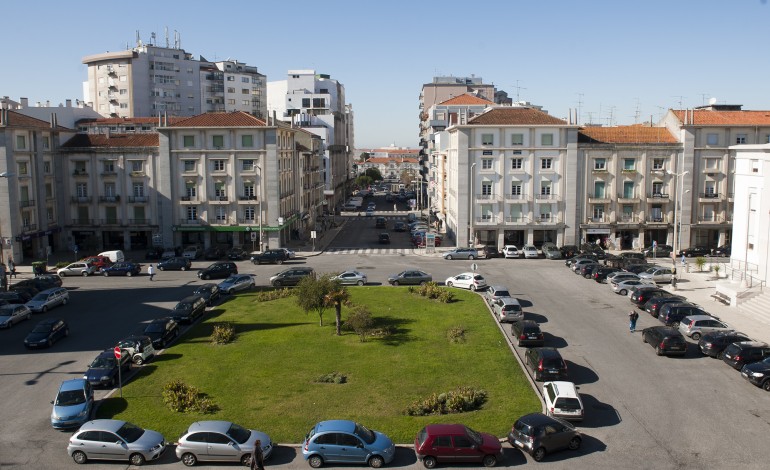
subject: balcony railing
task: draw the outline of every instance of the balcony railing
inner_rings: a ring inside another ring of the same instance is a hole
[[[213,202],[216,201],[227,202],[228,200],[228,196],[214,196],[209,200]]]
[[[74,169],[72,175],[75,176],[89,176],[88,171],[84,169]]]
[[[476,199],[481,200],[492,200],[496,199],[496,198],[495,194],[476,194]]]
[[[640,219],[638,215],[634,214],[621,214],[618,218],[617,222],[620,223],[635,223],[639,222]]]
[[[120,196],[118,195],[114,195],[116,196],[100,196],[99,198],[99,202],[119,202],[120,200]]]
[[[106,171],[106,170],[101,172],[101,176],[106,177],[112,177],[117,176],[117,172],[115,171]]]
[[[229,225],[233,226],[238,225],[236,219],[228,217],[211,217],[213,218],[209,218],[208,223],[211,225]]]
[[[195,196],[181,196],[181,201],[186,202],[196,202],[198,199],[197,195],[193,195]]]
[[[128,202],[131,203],[145,203],[149,200],[147,196],[129,196],[128,198]]]
[[[505,217],[505,222],[508,223],[526,223],[529,219],[528,217],[521,215],[523,216],[509,216]]]
[[[656,223],[667,223],[667,216],[665,215],[659,215],[655,216],[651,215],[647,215],[646,222],[655,224]]]
[[[535,220],[536,223],[558,223],[559,219],[557,215],[551,213],[548,213],[544,214],[539,214]]]
[[[647,197],[650,199],[669,199],[669,194],[665,193],[655,192],[651,192],[653,193],[648,193]]]
[[[143,218],[145,219],[128,219],[129,226],[130,225],[150,225],[150,219]]]
[[[19,202],[19,206],[22,208],[34,206],[35,204],[35,200],[33,199],[29,199],[27,200],[23,200]]]
[[[476,217],[474,221],[478,224],[496,224],[497,222],[497,217],[495,216],[483,216],[479,217]]]
[[[85,218],[78,218],[76,219],[72,219],[72,225],[77,226],[90,226],[97,225],[97,220],[93,219]]]
[[[707,192],[705,193],[700,193],[699,197],[701,198],[712,199],[718,199],[720,198],[720,194],[716,192]]]
[[[607,214],[602,214],[604,215],[600,215],[589,217],[588,219],[588,223],[608,223],[609,221],[609,215]]]
[[[259,219],[257,217],[251,218],[244,218],[242,217],[237,219],[239,225],[256,225],[259,223]]]
[[[526,198],[526,196],[522,194],[519,194],[509,193],[505,195],[505,199],[508,200],[522,200]]]
[[[557,197],[557,195],[552,193],[550,194],[536,194],[535,197],[536,199],[541,200],[547,200],[556,199]]]
[[[184,219],[180,219],[180,225],[206,225],[206,221],[202,219],[198,218],[182,218]]]
[[[26,233],[27,232],[32,232],[37,230],[37,225],[35,224],[30,224],[26,225],[23,225],[22,228],[22,232]]]
[[[105,219],[101,219],[101,225],[109,225],[111,226],[116,225],[120,225],[121,221],[119,219],[115,218],[109,218]]]
[[[91,196],[72,196],[70,200],[74,203],[89,203],[93,200]]]
[[[256,195],[242,195],[238,197],[240,201],[256,201],[257,199]],[[311,189],[309,188],[304,188],[307,189]]]
[[[705,223],[720,223],[724,221],[724,217],[721,215],[716,214],[713,214],[709,215],[702,215],[698,216],[698,222]]]

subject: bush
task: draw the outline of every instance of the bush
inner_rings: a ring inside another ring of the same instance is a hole
[[[55,268],[58,269],[68,266],[70,263],[66,261],[60,261],[56,263]]]
[[[360,304],[359,306],[355,307],[353,312],[349,316],[344,325],[346,329],[352,329],[359,337],[361,342],[364,342],[374,322],[371,315],[366,307]]]
[[[443,303],[450,303],[454,301],[454,293],[447,289],[441,289],[441,291],[438,296],[438,300]]]
[[[259,292],[256,296],[256,300],[260,302],[265,302],[284,298],[289,297],[293,295],[293,291],[287,288],[278,289],[270,290]]]
[[[454,294],[448,289],[441,287],[435,282],[429,282],[416,287],[409,287],[408,292],[418,294],[426,298],[438,300],[443,303],[448,303],[454,301]]]
[[[211,337],[212,343],[217,344],[226,344],[232,342],[235,338],[235,329],[231,324],[227,323],[214,324]]]
[[[343,384],[347,382],[347,375],[336,371],[331,373],[323,375],[317,378],[314,382],[320,383],[324,383]]]
[[[452,343],[460,343],[465,342],[465,337],[466,329],[461,326],[457,326],[450,328],[447,332],[447,336],[448,340]]]
[[[698,257],[695,259],[695,263],[697,267],[699,272],[702,271],[707,261],[705,257]]]
[[[458,413],[479,410],[487,400],[487,392],[484,390],[467,387],[460,387],[456,390],[440,394],[433,394],[426,399],[415,401],[406,408],[405,413],[410,416],[424,416],[428,415]]]
[[[193,411],[205,414],[216,412],[216,407],[209,398],[195,387],[186,384],[179,379],[175,379],[165,384],[162,393],[163,402],[171,410],[177,412],[184,412]]]

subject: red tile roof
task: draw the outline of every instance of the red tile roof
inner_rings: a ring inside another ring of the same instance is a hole
[[[478,97],[471,94],[464,94],[459,96],[451,98],[438,104],[440,105],[494,105],[494,103],[490,101],[483,98]]]
[[[393,157],[371,157],[364,163],[382,164],[393,163],[399,164],[397,163],[418,163],[419,159],[406,157],[405,158]]]
[[[244,112],[238,111],[236,112],[218,112],[206,113],[180,120],[169,125],[169,127],[263,127],[267,125],[264,121]]]
[[[7,110],[7,117],[8,121],[4,123],[7,127],[20,128],[33,128],[43,130],[51,130],[51,126],[50,123],[45,121],[22,114],[11,110]],[[58,124],[56,130],[61,131],[68,131],[69,129],[59,125]]]
[[[162,125],[165,119],[163,117],[160,124],[158,117],[122,117],[118,118],[109,118],[87,119],[79,120],[78,125],[89,125],[132,124],[145,124]],[[172,124],[186,118],[174,117],[167,117],[168,124]]]
[[[158,147],[159,143],[159,134],[154,133],[122,134],[89,134],[81,133],[76,135],[61,146],[63,148],[113,148],[136,147]]]
[[[488,111],[473,118],[467,123],[470,125],[567,125],[566,121],[553,117],[546,113],[533,108],[525,107],[496,107],[488,110]]]
[[[693,121],[687,125],[702,126],[770,126],[770,111],[743,111],[695,110],[671,110],[681,122],[685,122],[685,113],[689,114],[687,119]]]
[[[614,127],[587,127],[579,129],[578,142],[583,143],[677,143],[676,139],[666,128],[660,127],[634,126],[618,126]]]

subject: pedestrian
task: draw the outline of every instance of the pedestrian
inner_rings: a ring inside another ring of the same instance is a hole
[[[153,264],[150,264],[147,271],[149,276],[150,281],[153,281],[154,279],[155,272],[155,268]]]
[[[11,256],[8,257],[8,262],[7,267],[8,265],[8,271],[9,275],[12,279],[16,277],[16,266]]]
[[[684,267],[686,264],[686,259],[685,254],[682,254],[681,261],[682,266]]]
[[[634,310],[632,310],[629,314],[629,328],[631,333],[635,332],[636,324],[637,321],[639,317],[639,314]]]
[[[250,470],[264,470],[264,459],[260,440],[256,440],[254,444],[254,448],[251,455],[250,466]]]

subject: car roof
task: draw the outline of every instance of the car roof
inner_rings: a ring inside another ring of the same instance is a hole
[[[424,426],[426,431],[429,435],[439,434],[464,434],[466,429],[465,425],[459,424],[432,424]]]
[[[519,418],[517,421],[520,421],[530,426],[537,426],[545,424],[550,424],[556,422],[562,423],[561,422],[542,413],[530,413],[532,414],[525,415]]]
[[[81,390],[85,388],[85,384],[88,380],[81,378],[65,380],[61,383],[59,390],[60,392],[65,391]]]
[[[126,422],[121,420],[103,419],[95,419],[97,420],[92,420],[85,423],[80,427],[79,431],[92,430],[101,430],[115,432],[121,428]]]
[[[504,304],[515,304],[520,305],[519,301],[515,298],[511,297],[502,297],[496,300]]]
[[[58,318],[48,318],[50,319],[45,319],[40,321],[38,324],[39,325],[51,325],[55,324],[60,321],[64,321],[62,319]]]
[[[737,345],[742,348],[747,347],[768,347],[768,344],[760,341],[741,341],[743,342],[738,342],[732,343]]]
[[[576,385],[572,382],[564,381],[554,381],[550,382],[544,382],[543,387],[551,383],[557,391],[560,396],[571,397],[578,397],[577,389]]]
[[[541,347],[537,348],[532,348],[544,357],[562,357],[556,348],[546,347]]]
[[[326,421],[322,421],[316,424],[315,429],[316,433],[333,431],[346,432],[352,433],[354,431],[356,422],[348,420],[328,420]]]
[[[684,318],[686,319],[695,320],[720,320],[716,317],[714,317],[710,315],[691,315]]]
[[[504,290],[506,291],[510,290],[507,287],[499,285],[494,285],[489,287],[489,290],[492,291]]]
[[[218,432],[224,434],[229,430],[233,423],[228,421],[214,420],[208,420],[204,421],[198,421],[191,424],[188,428],[186,432],[188,433],[205,431],[206,432]]]

